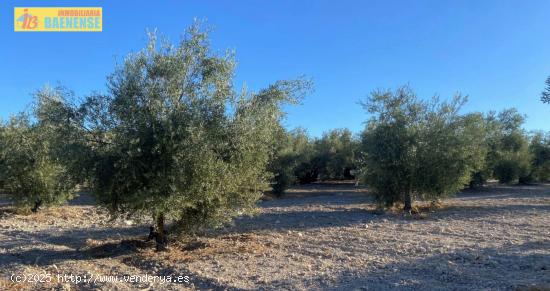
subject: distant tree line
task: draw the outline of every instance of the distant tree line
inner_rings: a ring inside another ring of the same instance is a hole
[[[437,98],[421,99],[407,86],[392,90],[375,90],[362,104],[370,116],[364,131],[356,135],[346,128],[327,131],[319,138],[311,138],[304,129],[286,130],[282,125],[284,104],[296,104],[312,89],[312,82],[303,78],[279,81],[258,92],[238,91],[233,87],[235,62],[233,53],[219,54],[212,52],[207,33],[197,24],[190,27],[180,43],[159,42],[153,34],[146,48],[127,57],[108,78],[108,91],[78,98],[69,90],[62,88],[45,88],[37,92],[31,109],[0,123],[0,191],[11,195],[18,206],[37,210],[42,205],[56,205],[70,199],[79,187],[85,186],[112,215],[151,216],[156,224],[152,230],[159,249],[165,248],[165,222],[171,222],[173,230],[191,233],[206,227],[216,227],[229,222],[236,216],[251,212],[263,192],[270,190],[281,196],[289,186],[327,180],[357,179],[369,187],[380,205],[387,207],[402,203],[406,211],[410,211],[415,199],[435,200],[452,195],[464,187],[477,187],[494,178],[503,183],[547,182],[550,177],[550,134],[542,132],[527,133],[522,128],[525,117],[514,109],[485,113],[459,113],[467,98],[459,95],[446,102]],[[549,86],[542,96],[542,102],[548,102]]]
[[[360,147],[360,141],[358,137],[354,136],[349,129],[336,129],[325,132],[321,138],[310,138],[304,129],[296,129],[291,131],[281,131],[276,153],[274,159],[271,163],[269,169],[274,174],[273,185],[273,192],[280,196],[291,185],[312,183],[318,181],[353,179],[358,168],[358,158]]]
[[[437,97],[427,101],[418,98],[410,88],[405,86],[394,91],[375,91],[362,105],[371,116],[364,131],[355,137],[349,129],[337,129],[326,132],[319,138],[311,138],[303,128],[287,131],[280,129],[276,154],[270,165],[270,171],[274,173],[273,191],[280,196],[289,186],[327,180],[359,179],[370,187],[396,187],[387,190],[400,197],[410,190],[411,195],[426,199],[448,196],[467,186],[472,188],[482,186],[490,179],[495,179],[503,183],[526,183],[547,181],[550,177],[550,134],[542,131],[526,132],[522,127],[526,117],[513,108],[497,112],[460,114],[459,111],[468,98],[458,95],[450,102],[441,102]],[[384,199],[393,196],[380,190]],[[388,204],[393,204],[395,199],[390,199]]]

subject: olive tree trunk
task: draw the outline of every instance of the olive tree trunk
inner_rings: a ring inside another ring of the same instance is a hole
[[[156,237],[156,247],[157,251],[162,251],[166,250],[167,242],[166,234],[165,229],[165,220],[164,215],[165,214],[161,213],[157,215],[156,220],[156,228],[157,232]]]
[[[410,214],[412,209],[412,196],[410,192],[408,192],[405,194],[404,201],[404,210],[405,212]]]

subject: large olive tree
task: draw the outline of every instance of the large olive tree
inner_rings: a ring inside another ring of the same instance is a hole
[[[147,47],[138,53],[129,55],[108,79],[108,93],[90,95],[77,107],[73,107],[67,122],[59,118],[60,127],[71,129],[86,138],[74,139],[76,144],[64,145],[68,148],[78,148],[85,145],[79,160],[88,179],[88,184],[100,202],[116,214],[151,216],[155,219],[158,247],[163,249],[165,240],[165,220],[173,221],[175,229],[190,232],[206,227],[219,226],[252,209],[264,190],[268,188],[272,176],[266,168],[274,153],[276,135],[280,128],[280,122],[284,115],[280,108],[283,103],[297,103],[311,84],[306,80],[279,81],[258,92],[236,91],[233,84],[235,62],[232,51],[221,55],[212,52],[207,33],[194,24],[177,45],[159,41],[152,35]]]

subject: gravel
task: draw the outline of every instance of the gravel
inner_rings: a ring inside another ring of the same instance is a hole
[[[550,184],[527,186],[504,186],[494,185],[478,191],[467,191],[445,201],[440,209],[421,208],[425,211],[410,218],[394,211],[383,213],[378,211],[364,188],[344,183],[330,185],[316,184],[292,189],[285,198],[259,202],[259,213],[252,217],[240,217],[233,226],[172,243],[168,252],[156,253],[152,244],[144,239],[148,232],[148,225],[129,220],[110,220],[108,215],[83,198],[63,207],[45,209],[40,213],[26,216],[10,213],[4,205],[0,221],[0,290],[44,289],[59,290],[156,290],[218,289],[240,290],[273,289],[305,290],[314,289],[352,290],[415,289],[452,290],[550,290]],[[115,282],[68,282],[58,279],[57,274],[86,276],[117,275],[122,279]],[[183,276],[185,282],[123,282],[125,276]],[[49,274],[54,278],[49,282],[27,283],[12,283],[9,277],[14,274]]]

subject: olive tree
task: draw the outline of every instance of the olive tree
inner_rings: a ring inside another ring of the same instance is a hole
[[[284,114],[280,107],[286,103],[296,104],[312,85],[303,79],[277,82],[258,92],[238,91],[233,87],[235,61],[233,52],[215,54],[210,47],[207,31],[194,24],[176,46],[166,41],[159,42],[153,34],[146,48],[127,57],[108,78],[108,93],[89,95],[79,106],[72,108],[70,121],[61,127],[72,128],[86,137],[67,147],[77,148],[84,144],[86,148],[79,160],[85,170],[90,187],[100,203],[116,214],[151,216],[155,220],[157,247],[162,250],[165,245],[165,221],[174,221],[174,230],[191,232],[207,227],[216,227],[228,222],[234,217],[253,210],[255,203],[269,186],[272,176],[266,169],[275,152],[275,140]]]
[[[506,109],[498,113],[490,112],[486,118],[489,126],[488,153],[486,158],[487,162],[488,172],[491,172],[493,177],[497,179],[502,183],[523,182],[527,181],[530,175],[530,170],[531,156],[529,152],[528,140],[526,135],[521,127],[525,120],[525,116],[519,113],[514,107],[510,109]]]
[[[499,150],[498,160],[494,169],[495,177],[502,183],[521,182],[519,183],[529,182],[530,178],[530,171],[531,157],[526,136],[519,132],[514,132],[503,136]]]
[[[501,124],[496,115],[496,112],[491,111],[487,114],[481,115],[481,124],[479,132],[481,136],[478,140],[482,141],[479,145],[481,149],[485,152],[485,156],[479,158],[480,166],[472,175],[472,178],[469,184],[470,188],[482,187],[488,180],[494,176],[494,170],[497,161],[498,147],[502,133],[502,129]]]
[[[410,211],[415,198],[432,200],[451,195],[461,189],[469,180],[472,172],[478,167],[476,160],[484,153],[477,150],[477,130],[479,117],[474,115],[462,116],[458,111],[467,99],[458,95],[450,102],[442,102],[435,98],[430,101],[419,100],[412,90],[406,86],[393,91],[374,91],[362,105],[370,113],[371,117],[362,136],[362,178],[366,184],[372,188],[377,200],[381,205],[390,206],[398,202],[404,203],[404,211]]]
[[[76,186],[76,181],[72,179],[69,171],[57,158],[54,152],[54,148],[50,142],[47,130],[28,113],[21,113],[2,125],[0,132],[0,191],[9,194],[13,199],[18,207],[30,209],[35,213],[41,205],[57,205],[72,197]]]
[[[480,139],[484,141],[478,146],[486,152],[485,157],[479,160],[483,164],[474,174],[470,183],[471,186],[482,186],[489,178],[497,178],[501,183],[524,182],[528,182],[533,176],[530,169],[533,157],[533,153],[529,152],[528,137],[521,127],[525,120],[525,116],[521,114],[514,108],[510,108],[498,112],[491,111],[483,116],[483,126],[479,132],[482,133]]]

